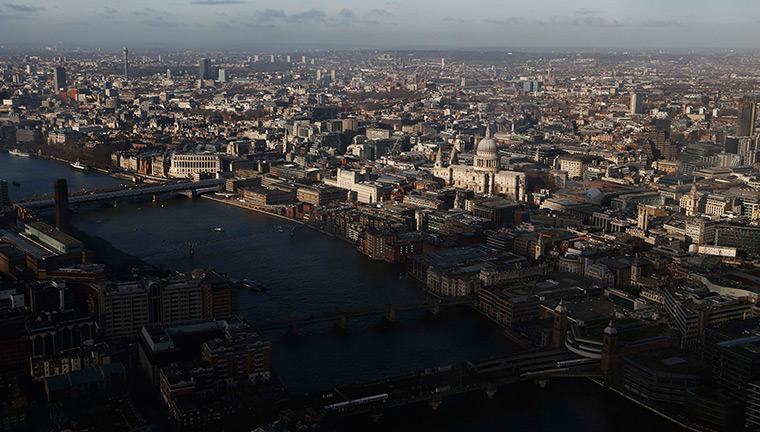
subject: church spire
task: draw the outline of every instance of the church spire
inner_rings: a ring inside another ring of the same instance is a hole
[[[438,166],[442,166],[443,164],[443,156],[442,145],[439,145],[438,148],[435,165]]]

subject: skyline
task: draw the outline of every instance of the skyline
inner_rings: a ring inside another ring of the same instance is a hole
[[[653,1],[583,1],[563,2],[548,0],[539,2],[479,0],[465,4],[448,0],[437,2],[419,0],[405,4],[397,1],[367,1],[358,6],[344,0],[282,2],[233,0],[170,0],[159,3],[137,0],[127,7],[115,1],[37,0],[22,3],[13,1],[0,3],[0,36],[5,44],[48,44],[114,46],[220,49],[254,47],[288,48],[469,49],[518,48],[703,49],[758,49],[760,45],[750,32],[760,19],[760,3],[748,0],[735,0],[721,3],[677,0],[661,5]],[[36,32],[27,31],[33,25]]]

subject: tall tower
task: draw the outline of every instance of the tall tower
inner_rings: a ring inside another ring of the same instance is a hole
[[[638,93],[632,93],[630,103],[630,114],[643,114],[643,96]]]
[[[647,232],[649,223],[648,218],[648,210],[646,206],[638,203],[638,215],[637,224],[638,228]]]
[[[286,127],[281,148],[281,153],[284,155],[288,153],[289,151],[289,146],[288,131]]]
[[[693,182],[692,187],[690,191],[688,201],[687,199],[686,212],[686,216],[694,216],[699,214],[699,199],[697,193],[696,181],[696,177],[693,177]]]
[[[538,235],[534,259],[538,259],[544,254],[545,250],[545,238],[544,234],[540,233]]]
[[[552,345],[555,347],[560,347],[565,341],[567,329],[567,318],[568,312],[567,308],[563,304],[561,299],[560,302],[555,309],[554,318],[552,338]]]
[[[198,79],[203,80],[211,78],[211,73],[210,60],[207,58],[201,58],[199,61],[199,68]]]
[[[631,281],[633,285],[636,285],[639,281],[641,277],[642,269],[642,265],[639,254],[636,253],[631,269]]]
[[[54,72],[53,82],[54,92],[66,91],[66,72],[64,67],[56,67],[53,72]]]
[[[56,228],[62,232],[67,233],[69,232],[69,217],[68,194],[67,183],[66,179],[56,179],[54,185],[54,195],[56,219]]]
[[[739,111],[739,122],[737,130],[737,136],[754,136],[756,109],[756,105],[753,99],[745,98],[740,102]]]
[[[128,50],[126,46],[125,46],[123,50],[124,60],[124,73],[125,79],[129,79],[129,69]]]
[[[610,322],[603,332],[603,339],[601,363],[601,369],[604,374],[605,379],[608,383],[614,379],[615,371],[618,365],[619,354],[618,353],[618,333],[611,320]]]

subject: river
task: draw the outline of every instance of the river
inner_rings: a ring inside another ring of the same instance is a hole
[[[53,160],[34,157],[24,158],[12,155],[0,150],[0,180],[6,180],[9,185],[9,193],[11,201],[36,195],[52,194],[54,190],[54,179],[65,178],[70,192],[82,189],[87,189],[116,186],[124,182],[98,172],[84,172],[71,168],[68,164]],[[12,186],[13,181],[19,182],[21,186]]]
[[[203,199],[180,198],[156,203],[129,204],[72,214],[72,221],[78,229],[110,241],[113,245],[154,265],[184,271],[210,267],[234,277],[255,279],[268,287],[266,292],[241,291],[239,313],[251,322],[333,309],[423,298],[424,294],[417,282],[404,275],[403,267],[370,260],[349,244],[299,225],[291,239],[289,222]],[[274,371],[291,391],[302,392],[512,352],[517,348],[501,334],[499,328],[469,308],[444,309],[437,318],[424,312],[399,313],[396,323],[388,323],[378,316],[349,320],[347,332],[334,329],[331,324],[304,326],[296,336],[283,331],[265,333],[272,342],[272,363]],[[555,380],[544,390],[531,383],[503,387],[492,401],[475,394],[445,402],[434,416],[429,408],[412,407],[385,414],[379,424],[369,424],[360,419],[355,423],[346,423],[346,430],[433,429],[459,431],[532,430],[611,431],[674,428],[659,417],[606,391],[585,380]],[[0,179],[21,181],[22,187],[12,191],[11,199],[52,191],[53,178],[68,178],[72,189],[111,186],[120,182],[100,173],[79,173],[64,164],[35,158],[19,159],[0,152]],[[195,243],[193,256],[189,253],[188,242]],[[285,228],[283,234],[274,228],[279,224]],[[214,227],[222,227],[224,232],[215,232]]]

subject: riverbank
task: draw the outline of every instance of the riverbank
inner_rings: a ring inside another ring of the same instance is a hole
[[[202,195],[202,197],[206,199],[252,211],[266,215],[271,216],[307,227],[321,233],[337,239],[345,240],[333,234],[312,225],[306,222],[292,218],[276,213],[267,211],[251,204],[228,198],[222,198],[207,194]]]

